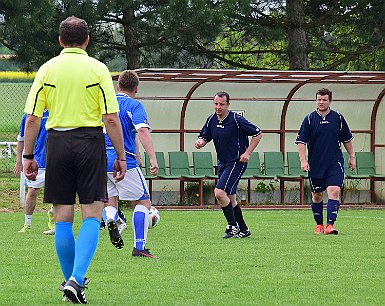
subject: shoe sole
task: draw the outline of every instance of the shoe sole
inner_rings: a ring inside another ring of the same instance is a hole
[[[246,234],[246,235],[241,237],[236,235],[233,236],[233,238],[242,239],[247,238],[251,236],[251,233],[250,233]]]
[[[124,245],[123,239],[121,237],[118,230],[117,226],[115,222],[111,222],[107,224],[107,225],[110,237],[110,240],[113,245],[118,249],[122,249]]]
[[[76,289],[70,286],[66,286],[64,289],[64,295],[67,299],[73,303],[78,304],[86,304],[87,302],[85,303],[81,302],[78,298]],[[63,298],[64,300],[64,297]]]
[[[227,235],[223,236],[223,240],[224,239],[234,238],[236,234],[232,234],[234,235]]]
[[[157,258],[156,256],[148,254],[139,253],[137,254],[132,254],[133,257],[140,257],[153,258]]]
[[[327,233],[326,232],[323,234],[328,235],[338,235],[338,230],[333,230]]]
[[[158,258],[156,256],[152,255],[147,255],[149,254],[143,255],[145,254],[142,254],[138,255],[131,255],[134,257],[138,257],[153,258]]]

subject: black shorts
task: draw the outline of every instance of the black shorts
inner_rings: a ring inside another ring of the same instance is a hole
[[[245,171],[247,167],[247,163],[242,163],[238,161],[224,164],[220,164],[218,170],[218,176],[219,178],[215,188],[223,190],[229,195],[236,194],[239,181],[241,177]]]
[[[107,202],[106,177],[106,157],[105,140],[102,128],[97,127],[93,128],[80,128],[64,131],[49,130],[46,145],[46,172],[44,194],[44,203],[63,204],[71,205],[75,203],[76,194],[78,194],[80,204],[90,204],[96,201]]]

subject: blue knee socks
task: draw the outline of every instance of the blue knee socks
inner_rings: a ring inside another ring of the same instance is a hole
[[[59,261],[65,280],[67,281],[72,274],[75,254],[75,241],[72,229],[72,222],[55,222],[55,245],[57,254]]]
[[[83,220],[83,223],[79,231],[75,246],[75,253],[72,276],[76,281],[79,285],[83,286],[85,274],[90,264],[97,247],[99,237],[100,225],[101,222],[96,218],[87,218]]]
[[[132,220],[132,226],[134,234],[134,245],[136,249],[140,250],[144,250],[147,237],[148,227],[148,220],[149,210],[143,205],[136,205],[133,215]]]

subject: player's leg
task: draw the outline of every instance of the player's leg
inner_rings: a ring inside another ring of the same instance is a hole
[[[29,232],[31,229],[32,216],[36,206],[36,201],[39,189],[39,188],[28,187],[28,189],[25,202],[25,209],[24,207],[25,213],[25,218],[24,225],[19,231],[19,233],[22,233]]]
[[[334,224],[337,218],[340,205],[340,195],[344,180],[344,175],[342,171],[341,173],[331,176],[326,179],[328,199],[327,208],[327,223],[325,231],[325,234],[338,234],[338,230],[334,228]]]
[[[149,211],[151,207],[151,202],[147,184],[140,168],[138,167],[127,170],[125,179],[118,183],[117,185],[119,192],[119,198],[123,200],[131,201],[135,207],[132,217],[132,226],[134,238],[134,247],[131,255],[135,256],[155,258],[145,247],[146,239],[147,241]]]
[[[107,186],[108,202],[105,206],[102,214],[103,220],[106,225],[108,229],[111,243],[117,248],[120,249],[124,247],[124,242],[121,236],[121,232],[119,232],[118,223],[119,219],[118,212],[118,196],[119,194],[118,183],[115,183],[112,173],[107,173]],[[125,178],[122,184],[124,184]]]
[[[224,215],[228,224],[227,225],[223,238],[232,238],[238,233],[239,229],[236,219],[232,202],[229,195],[235,195],[239,181],[239,180],[246,168],[246,164],[238,162],[234,162],[236,163],[231,163],[219,166],[218,174],[219,178],[215,190],[214,188],[214,193],[218,203],[220,204]]]
[[[340,197],[339,199],[340,194],[340,190],[341,190],[339,186],[328,186],[327,189],[328,198],[327,207],[327,223],[325,231],[325,234],[338,234],[338,230],[334,228],[334,224],[337,218],[340,205]]]
[[[325,182],[325,180],[316,178],[309,178],[311,192],[312,202],[311,207],[313,215],[313,217],[316,223],[316,227],[314,233],[317,234],[323,234],[324,232],[323,215],[323,197],[324,191],[326,187]]]
[[[236,194],[232,194],[234,195],[228,195],[231,201],[231,203],[233,207],[235,219],[239,227],[239,232],[233,237],[236,238],[244,238],[248,237],[252,234],[251,233],[243,217],[242,209],[236,200]]]
[[[49,235],[54,235],[55,233],[54,213],[54,207],[52,204],[51,207],[48,211],[47,213],[48,219],[48,227],[49,229],[45,231],[43,231],[44,234]]]
[[[147,199],[142,199],[134,202],[135,207],[134,212],[132,218],[132,227],[134,235],[134,246],[132,256],[136,256],[145,257],[156,258],[149,251],[145,246],[147,240],[149,221],[149,211],[151,207],[151,202],[149,198]]]

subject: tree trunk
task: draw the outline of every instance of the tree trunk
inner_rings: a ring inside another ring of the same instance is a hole
[[[309,62],[307,52],[307,48],[306,33],[303,27],[304,19],[304,15],[303,0],[286,0],[286,9],[288,21],[288,48],[289,62],[290,70],[309,70]]]
[[[128,9],[123,10],[123,23],[124,35],[126,44],[125,55],[127,63],[127,69],[133,70],[139,68],[139,56],[138,37],[137,26],[133,9]]]

